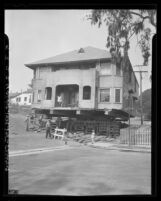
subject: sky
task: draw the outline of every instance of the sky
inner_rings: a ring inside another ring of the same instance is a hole
[[[24,64],[47,58],[83,47],[92,46],[97,48],[106,49],[107,28],[104,24],[100,29],[97,25],[92,26],[90,22],[85,18],[86,14],[89,14],[90,10],[86,10],[81,10],[5,10],[5,32],[9,39],[9,92],[17,92],[24,91],[28,88],[28,84],[30,84],[33,77],[33,71],[25,66]],[[137,39],[134,35],[131,40],[130,48],[129,52],[129,56],[132,66],[143,64],[143,60],[140,49],[137,44]],[[149,66],[145,68],[149,71],[143,74],[143,91],[152,87],[149,78],[151,71],[151,62],[149,62]],[[139,73],[136,73],[136,76],[139,84]],[[134,67],[134,70],[138,70],[138,67]]]

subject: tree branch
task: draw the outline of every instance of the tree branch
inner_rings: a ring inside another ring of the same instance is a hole
[[[150,18],[149,16],[144,16],[138,13],[131,11],[129,12],[134,15],[138,15],[139,17],[143,19]]]
[[[131,14],[136,15],[143,19],[142,23],[145,19],[149,19],[149,21],[150,21],[152,25],[156,27],[156,23],[154,22],[154,18],[153,20],[151,15],[151,17],[149,16],[144,16],[140,14],[133,11],[130,11]]]
[[[135,31],[133,31],[133,33],[129,36],[128,41],[135,33]]]

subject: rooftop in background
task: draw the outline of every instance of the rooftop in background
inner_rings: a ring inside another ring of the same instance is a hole
[[[13,92],[9,93],[9,98],[13,98],[20,95],[21,94],[32,93],[32,89],[28,89],[25,91],[19,92],[15,92],[11,93]]]
[[[9,97],[10,99],[15,97],[21,94],[20,92],[16,92],[12,93],[13,92],[9,93]]]
[[[52,57],[45,59],[34,62],[33,63],[25,64],[27,67],[31,67],[35,65],[42,64],[52,64],[65,63],[70,62],[85,61],[92,60],[105,59],[109,59],[111,58],[111,54],[106,50],[101,49],[89,46],[88,47],[82,48],[72,51]]]

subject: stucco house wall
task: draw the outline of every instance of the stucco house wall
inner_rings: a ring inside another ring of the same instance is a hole
[[[138,84],[130,63],[126,64],[129,65],[130,72],[124,72],[120,67],[120,72],[118,69],[118,65],[113,64],[111,60],[111,55],[107,51],[96,48],[90,47],[86,47],[80,51],[76,50],[69,52],[36,62],[30,64],[26,64],[26,66],[34,70],[33,89],[33,107],[42,108],[53,109],[57,108],[55,101],[56,101],[56,90],[58,85],[75,85],[79,86],[78,109],[123,109],[127,106],[128,94],[129,89],[133,89],[136,96],[138,96]],[[91,98],[88,100],[83,100],[83,86],[91,86]],[[52,95],[50,100],[45,100],[46,92],[46,87],[50,87],[52,90]],[[102,93],[107,93],[108,98],[101,101]],[[118,97],[119,93],[119,101],[116,101],[116,97]],[[109,96],[109,89],[110,91],[110,99]],[[108,71],[110,68],[110,73]],[[116,91],[118,92],[116,96]],[[92,63],[92,67],[90,66]]]
[[[21,94],[11,99],[11,104],[26,105],[31,105],[32,103],[32,93],[25,93]]]
[[[55,100],[56,86],[61,85],[68,85],[75,84],[79,86],[79,107],[82,108],[94,108],[95,100],[95,68],[85,69],[63,69],[56,71],[52,71],[51,67],[49,72],[49,69],[47,72],[43,71],[39,74],[40,73],[36,73],[37,76],[33,81],[34,100],[33,103],[38,106],[47,108],[54,107],[55,105]],[[86,86],[90,86],[91,88],[91,99],[89,100],[83,100],[83,87]],[[47,87],[51,87],[52,89],[52,99],[50,100],[45,100],[45,88]],[[42,90],[42,101],[39,103],[37,103],[38,90]],[[39,67],[37,67],[36,72],[39,71]]]

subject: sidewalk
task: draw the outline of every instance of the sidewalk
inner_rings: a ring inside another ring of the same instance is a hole
[[[104,143],[106,142],[97,142],[93,144],[91,143],[89,143],[86,145],[94,148],[99,148],[111,150],[125,151],[140,152],[151,153],[151,147],[149,146],[144,146],[132,145],[128,146],[130,145],[120,144],[116,144],[108,142]]]

